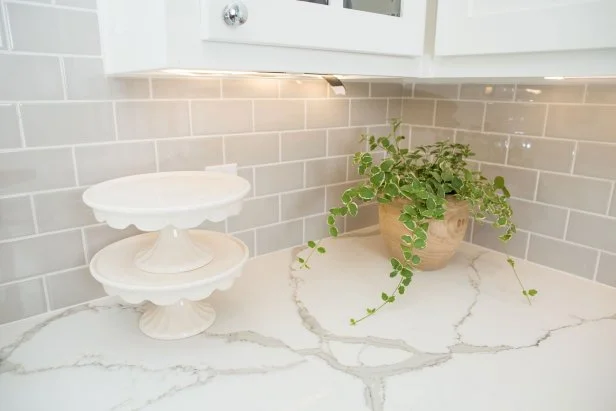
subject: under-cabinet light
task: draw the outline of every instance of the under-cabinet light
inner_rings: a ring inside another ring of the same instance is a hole
[[[549,77],[544,77],[545,80],[568,80],[572,79],[581,80],[612,80],[616,79],[616,76],[591,76],[587,77],[583,76],[566,76],[568,77],[560,76],[547,76]]]

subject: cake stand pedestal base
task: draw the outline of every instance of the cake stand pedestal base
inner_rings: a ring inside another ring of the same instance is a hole
[[[163,340],[172,340],[185,338],[199,334],[208,328],[214,323],[216,315],[214,309],[204,301],[192,301],[183,299],[172,305],[160,306],[150,303],[146,304],[145,311],[140,318],[139,326],[143,333],[152,338]]]

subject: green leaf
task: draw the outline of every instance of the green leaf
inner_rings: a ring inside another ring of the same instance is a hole
[[[402,280],[402,284],[406,286],[409,286],[410,282],[411,284],[412,279],[411,277],[407,277]]]
[[[529,295],[527,294],[529,293],[525,290],[522,290],[522,294],[525,296]]]
[[[342,201],[345,205],[352,201],[352,196],[354,193],[355,192],[351,189],[347,189],[342,195],[341,198]]]
[[[409,278],[412,277],[413,274],[412,271],[407,268],[403,268],[401,271],[401,276],[405,278]]]
[[[318,253],[322,254],[326,253],[326,249],[323,247],[318,247],[317,250]]]
[[[413,221],[407,221],[403,224],[410,230],[411,230],[415,229],[416,225]]]
[[[426,244],[425,240],[421,239],[415,240],[414,247],[418,249],[422,249],[425,248]]]
[[[388,183],[384,190],[384,193],[388,195],[394,197],[398,195],[399,191],[398,187],[394,184],[392,183]]]
[[[364,199],[365,200],[371,200],[375,195],[374,191],[370,188],[365,186],[360,188],[359,193],[360,198]]]
[[[373,186],[378,187],[384,182],[385,178],[385,174],[382,172],[377,172],[379,173],[374,174],[370,177],[370,181]]]
[[[414,265],[418,265],[421,261],[421,258],[417,255],[413,255],[411,261]]]
[[[390,296],[387,300],[388,303],[392,303],[395,302],[395,296],[391,295],[393,296]]]
[[[298,258],[299,263],[303,263],[301,264],[305,263],[305,259],[301,258]]]
[[[368,153],[364,153],[361,157],[361,163],[367,165],[371,165],[373,161],[372,156]]]
[[[316,243],[313,241],[308,241],[308,245],[311,249],[312,248],[316,247]]]
[[[399,270],[402,268],[402,264],[401,263],[397,258],[393,257],[390,260],[391,265],[395,270]]]
[[[395,163],[393,159],[389,159],[389,158],[385,160],[380,164],[381,171],[382,170],[386,172],[391,171]]]
[[[332,226],[329,227],[329,232],[332,237],[337,237],[338,233],[338,231],[336,227]]]
[[[451,181],[451,184],[453,188],[457,191],[458,191],[463,187],[463,183],[461,179],[456,176],[454,176]]]
[[[392,278],[396,277],[399,273],[399,271],[395,270],[391,272],[390,272],[389,276]]]
[[[347,206],[347,207],[349,211],[349,215],[354,217],[355,216],[358,214],[358,207],[356,203],[352,202],[350,202]]]
[[[374,308],[367,308],[366,310],[368,315],[371,315],[375,313],[376,311],[376,309]]]
[[[381,295],[381,299],[384,301],[386,301],[390,298],[389,297],[387,294],[383,292]]]
[[[330,225],[334,225],[335,223],[335,217],[331,215],[329,215],[327,219],[327,224]]]
[[[494,183],[493,183],[495,188],[500,189],[504,188],[505,186],[504,178],[502,176],[498,176],[494,178]]]
[[[513,268],[515,268],[515,261],[510,257],[508,257],[507,260],[506,260],[509,265]]]
[[[426,204],[429,210],[434,210],[436,207],[436,203],[433,198],[428,198],[426,202]]]
[[[503,193],[503,194],[506,198],[510,198],[510,193],[506,187],[502,187],[501,190]]]
[[[535,289],[532,289],[528,290],[528,295],[532,296],[530,297],[537,295],[538,291]]]
[[[350,321],[350,325],[355,326],[357,323],[355,319],[351,318]]]
[[[401,238],[401,239],[403,242],[408,244],[412,242],[412,240],[411,236],[407,235],[403,235]]]
[[[405,287],[402,285],[398,287],[398,290],[399,294],[403,295],[405,292]]]

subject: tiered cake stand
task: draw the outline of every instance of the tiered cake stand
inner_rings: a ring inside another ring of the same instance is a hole
[[[239,213],[242,206],[242,198],[251,190],[248,181],[235,175],[209,172],[168,172],[139,175],[112,180],[93,186],[84,192],[83,201],[93,209],[97,220],[117,229],[122,229],[132,224],[141,230],[151,232],[121,240],[99,251],[91,260],[90,269],[94,278],[101,283],[108,294],[117,295],[130,303],[149,301],[139,323],[141,330],[152,338],[169,340],[183,338],[198,334],[212,325],[215,319],[215,310],[204,301],[213,291],[228,289],[240,274],[249,253],[245,244],[233,236],[205,230],[191,230],[207,220],[217,222]]]

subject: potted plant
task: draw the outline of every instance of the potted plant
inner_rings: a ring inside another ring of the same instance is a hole
[[[469,146],[445,141],[418,147],[412,150],[400,147],[400,143],[405,137],[396,135],[401,122],[393,119],[391,133],[387,136],[379,137],[363,135],[361,140],[368,142],[370,152],[357,152],[354,157],[354,163],[360,175],[366,177],[365,181],[345,191],[341,197],[342,205],[331,209],[327,218],[330,236],[338,236],[336,219],[347,215],[353,217],[360,211],[357,203],[375,201],[379,203],[379,223],[381,232],[391,256],[392,271],[388,275],[398,280],[390,293],[382,292],[380,305],[367,309],[362,317],[350,320],[352,326],[371,316],[403,294],[412,281],[415,270],[432,270],[444,267],[454,254],[464,236],[470,216],[480,222],[490,217],[494,226],[505,231],[499,238],[506,243],[517,231],[511,220],[512,211],[508,201],[510,195],[502,176],[490,181],[479,172],[471,169],[465,160],[474,155]],[[319,242],[309,241],[308,246],[312,249],[307,257],[298,259],[300,269],[309,268],[308,261],[315,251],[321,254],[326,252]],[[529,304],[537,290],[525,288],[516,272],[514,260],[507,255],[507,260]],[[386,153],[385,158],[377,163],[373,152],[382,150]]]

